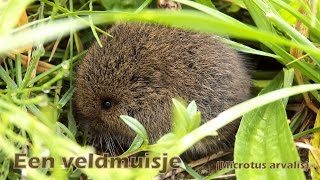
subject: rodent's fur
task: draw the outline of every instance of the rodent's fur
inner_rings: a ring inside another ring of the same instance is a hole
[[[242,58],[238,53],[211,36],[158,25],[135,23],[114,25],[109,32],[114,38],[105,36],[101,38],[103,49],[96,43],[92,45],[85,57],[78,66],[76,80],[76,92],[74,97],[76,113],[76,120],[79,124],[80,129],[88,128],[90,135],[90,141],[95,147],[106,151],[114,155],[119,155],[130,146],[135,134],[118,116],[123,115],[129,115],[139,120],[145,127],[152,143],[156,142],[161,136],[170,131],[171,123],[172,98],[180,97],[189,102],[195,100],[202,115],[202,123],[215,117],[221,112],[234,105],[243,101],[249,97],[251,80]],[[235,121],[218,131],[219,136],[206,138],[191,148],[187,153],[190,157],[202,157],[232,144],[239,122]],[[112,100],[112,107],[106,110],[102,108],[102,102],[106,99]]]

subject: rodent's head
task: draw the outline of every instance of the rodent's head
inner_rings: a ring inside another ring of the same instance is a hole
[[[211,37],[206,35],[156,25],[140,24],[119,24],[110,29],[111,38],[105,36],[101,38],[103,49],[96,43],[92,46],[83,60],[79,65],[77,71],[75,101],[76,119],[81,128],[88,128],[91,138],[91,142],[102,149],[106,149],[111,153],[118,154],[115,147],[128,148],[135,135],[133,131],[120,119],[119,115],[129,115],[139,120],[146,129],[152,142],[171,129],[171,98],[181,97],[187,101],[195,100],[202,115],[203,121],[208,120],[227,108],[246,99],[249,95],[250,79],[244,66],[237,53]],[[221,137],[226,139],[235,131],[234,128]]]
[[[137,25],[119,25],[109,30],[113,37],[102,37],[103,48],[94,44],[78,67],[77,71],[75,100],[76,112],[76,119],[79,123],[81,128],[88,128],[91,135],[91,139],[92,143],[96,144],[99,138],[103,137],[103,143],[102,148],[105,149],[104,145],[109,146],[111,140],[116,145],[125,146],[133,139],[135,135],[131,129],[120,119],[119,115],[128,115],[137,118],[145,127],[151,136],[151,140],[158,138],[162,133],[170,130],[170,104],[171,98],[177,96],[173,86],[174,82],[170,79],[166,79],[160,71],[166,66],[160,66],[158,60],[162,55],[158,54],[156,43],[148,41],[148,36],[152,36],[152,34],[137,34],[144,32],[134,31],[137,29],[143,30],[143,26]],[[110,149],[112,147],[105,147]]]

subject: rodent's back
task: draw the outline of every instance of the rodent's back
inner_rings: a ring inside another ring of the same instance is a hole
[[[103,49],[96,44],[90,48],[88,53],[78,68],[76,83],[77,87],[75,98],[77,113],[77,121],[88,128],[94,137],[102,136],[106,140],[105,145],[98,145],[110,150],[117,144],[122,147],[128,147],[135,134],[118,118],[122,114],[127,114],[136,118],[144,125],[154,143],[160,136],[169,131],[171,126],[171,98],[180,97],[188,101],[195,100],[202,114],[202,122],[211,119],[224,110],[248,98],[250,86],[250,78],[241,57],[233,50],[211,36],[181,30],[158,25],[142,24],[136,24],[119,24],[110,29],[110,33],[114,38],[102,37]],[[209,153],[232,140],[235,134],[237,122],[227,126],[220,131],[219,139],[207,138],[189,151],[193,155]],[[107,99],[112,101],[112,108],[104,109],[102,103]]]

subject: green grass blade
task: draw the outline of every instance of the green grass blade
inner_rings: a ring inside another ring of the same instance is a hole
[[[272,2],[273,3],[288,11],[290,13],[303,23],[303,24],[307,26],[311,32],[313,32],[319,39],[320,37],[320,29],[317,27],[320,27],[320,23],[319,22],[317,18],[315,22],[317,24],[313,26],[311,18],[308,17],[310,16],[305,16],[300,13],[300,12],[296,10],[286,3],[282,1],[275,0],[271,0]]]
[[[17,85],[14,81],[5,70],[1,65],[0,67],[0,77],[7,85],[9,89],[13,89],[17,88]]]
[[[62,97],[58,103],[58,107],[59,109],[63,108],[66,104],[67,103],[70,101],[75,91],[75,87],[73,86],[68,89],[68,90]]]
[[[320,52],[320,50],[311,42],[304,36],[299,32],[284,21],[284,20],[272,13],[268,13],[266,16],[279,28],[281,29],[289,35],[295,40],[302,44],[304,44],[308,46],[309,47],[314,49],[314,51],[308,51],[308,50],[306,51],[312,55],[309,56],[313,57],[313,58],[318,65],[320,65],[320,55],[317,53],[314,54],[313,52]]]
[[[252,54],[263,56],[269,57],[283,61],[282,57],[279,56],[274,54],[258,50],[254,49],[250,47],[239,43],[228,39],[222,38],[220,38],[221,41],[227,44],[237,50],[241,52]]]

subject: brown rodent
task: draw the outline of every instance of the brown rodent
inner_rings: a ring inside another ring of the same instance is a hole
[[[118,117],[122,115],[129,115],[139,120],[146,129],[153,144],[161,136],[170,131],[171,123],[172,98],[180,97],[189,102],[195,100],[199,110],[202,114],[202,123],[213,118],[228,108],[247,99],[249,95],[251,81],[242,58],[238,53],[211,36],[158,25],[134,23],[114,25],[110,30],[111,38],[105,36],[101,38],[103,49],[96,42],[92,45],[85,57],[78,66],[76,80],[76,92],[74,97],[76,112],[76,120],[79,124],[80,129],[87,129],[90,135],[89,142],[98,148],[114,155],[119,155],[128,148],[136,134]],[[209,137],[192,147],[187,153],[189,157],[200,157],[213,153],[221,148],[232,145],[239,122],[233,122],[218,131],[219,137]]]

